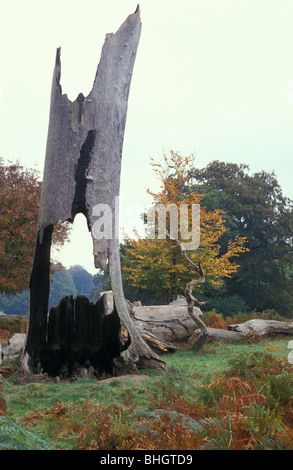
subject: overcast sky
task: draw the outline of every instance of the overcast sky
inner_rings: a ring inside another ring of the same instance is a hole
[[[159,158],[172,149],[186,155],[195,153],[199,168],[214,160],[248,164],[253,172],[263,170],[275,172],[284,194],[293,199],[293,26],[293,0],[160,0],[140,0],[142,35],[139,44],[131,87],[123,152],[121,191],[122,203],[127,209],[131,203],[145,208],[147,187],[156,188],[156,183],[150,165],[150,157]],[[8,1],[0,0],[1,9],[0,48],[0,155],[7,160],[19,160],[25,165],[43,170],[47,133],[52,75],[57,47],[61,47],[61,83],[63,91],[73,101],[81,91],[85,96],[90,92],[106,34],[116,31],[127,16],[135,11],[138,2],[130,0],[14,0]],[[77,216],[72,239],[60,258],[66,266],[81,264],[94,273],[91,239],[82,216]]]

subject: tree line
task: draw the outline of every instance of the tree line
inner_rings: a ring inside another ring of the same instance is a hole
[[[240,164],[214,161],[202,169],[196,168],[196,160],[193,155],[185,157],[171,151],[169,156],[164,156],[162,161],[151,160],[151,165],[161,184],[160,189],[157,193],[147,190],[155,204],[187,204],[190,213],[193,204],[200,204],[200,247],[187,255],[196,262],[200,261],[205,273],[206,281],[199,289],[196,296],[203,301],[209,300],[208,308],[232,317],[239,312],[274,310],[284,316],[291,317],[293,312],[293,301],[291,295],[293,284],[292,251],[292,236],[293,232],[292,201],[284,196],[275,174],[263,171],[252,173],[246,164]],[[29,278],[34,249],[41,189],[41,182],[37,171],[25,168],[19,163],[6,163],[0,158],[0,209],[1,213],[0,240],[0,309],[6,313],[22,314],[27,311]],[[177,244],[173,240],[148,239],[143,235],[135,233],[126,237],[121,244],[121,261],[125,297],[130,300],[140,300],[144,304],[166,304],[183,294],[187,283],[191,280],[189,268],[182,258]],[[79,265],[66,269],[52,259],[52,279],[50,293],[50,306],[56,305],[63,296],[83,294],[96,301],[100,291],[110,289],[107,273],[98,272],[94,277]],[[70,238],[70,223],[56,224],[53,237],[54,246],[61,248]],[[170,229],[170,220],[167,213],[166,226]],[[142,215],[148,228],[146,214]]]
[[[53,306],[58,305],[60,301],[63,297],[72,295],[75,297],[78,295],[85,295],[91,300],[96,300],[102,290],[104,282],[104,276],[102,272],[92,275],[86,269],[79,265],[75,265],[69,268],[60,267],[60,269],[55,271],[51,278],[49,304],[49,309]],[[0,312],[1,312],[7,315],[27,315],[29,308],[29,292],[27,288],[25,291],[13,294],[0,294]]]
[[[293,251],[292,247],[293,223],[292,200],[284,196],[275,174],[263,171],[251,173],[248,165],[214,161],[202,169],[196,168],[196,162],[193,156],[185,158],[173,151],[162,163],[152,162],[161,183],[161,190],[157,193],[152,193],[155,203],[201,203],[201,245],[191,256],[202,264],[206,277],[206,282],[201,286],[198,298],[203,301],[209,300],[208,308],[232,317],[240,311],[245,312],[274,310],[284,316],[293,316],[293,299],[291,294],[293,287]],[[129,298],[139,298],[148,304],[165,303],[167,299],[171,300],[184,293],[184,289],[190,278],[190,273],[179,254],[178,246],[168,240],[147,240],[130,237],[122,247],[122,263],[124,270],[125,291]]]

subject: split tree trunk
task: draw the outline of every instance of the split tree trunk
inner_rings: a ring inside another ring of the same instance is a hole
[[[105,269],[108,260],[117,313],[127,328],[131,338],[131,345],[118,362],[122,369],[123,363],[127,367],[158,367],[166,370],[167,365],[146,345],[134,325],[129,315],[123,293],[121,277],[118,231],[118,221],[121,161],[129,91],[134,64],[141,31],[140,13],[138,7],[134,14],[130,15],[115,34],[107,34],[93,87],[89,95],[85,97],[80,93],[75,101],[71,102],[62,91],[60,80],[61,72],[60,47],[57,51],[52,86],[49,124],[36,245],[30,284],[30,304],[28,329],[21,367],[23,371],[30,374],[39,372],[41,365],[40,351],[45,338],[48,309],[49,283],[49,264],[52,229],[57,222],[72,221],[78,213],[84,213],[93,241],[93,254],[95,267]]]

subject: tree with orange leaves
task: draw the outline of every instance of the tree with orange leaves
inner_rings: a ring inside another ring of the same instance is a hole
[[[219,287],[223,282],[223,278],[229,277],[238,270],[237,256],[247,250],[245,246],[245,238],[237,237],[229,241],[225,253],[220,252],[219,240],[228,230],[225,224],[224,214],[221,210],[208,211],[204,206],[200,206],[200,244],[196,250],[183,251],[183,240],[179,234],[178,240],[152,238],[141,237],[136,232],[135,237],[125,237],[126,247],[122,259],[124,278],[137,289],[150,291],[155,299],[164,303],[168,303],[180,294],[186,294],[186,286],[190,285],[191,268],[199,273],[201,281],[190,286],[189,294],[196,300],[192,295],[192,289],[205,281]],[[166,207],[171,204],[175,204],[180,214],[180,205],[187,205],[189,212],[188,220],[190,225],[192,206],[201,202],[203,195],[191,190],[190,179],[190,170],[194,168],[195,156],[182,157],[179,153],[171,151],[169,157],[165,156],[162,163],[155,162],[152,158],[151,164],[161,184],[159,192],[155,193],[148,189],[148,193],[153,197],[154,205],[162,204]],[[170,219],[166,218],[167,234],[170,227]],[[157,225],[155,231],[157,234]]]
[[[3,159],[0,158],[0,179],[1,183],[0,188],[0,293],[13,294],[23,291],[28,288],[34,250],[41,190],[41,182],[37,171],[33,169],[27,169],[18,162],[5,164]],[[54,244],[56,248],[61,247],[69,237],[69,224],[56,224],[53,236]]]

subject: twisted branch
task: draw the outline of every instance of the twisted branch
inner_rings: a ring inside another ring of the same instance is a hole
[[[194,311],[194,306],[195,302],[199,307],[204,305],[208,302],[201,302],[193,296],[193,290],[196,286],[205,283],[205,275],[200,263],[196,264],[189,258],[183,244],[177,239],[173,241],[175,241],[179,247],[182,255],[185,260],[190,267],[194,270],[199,273],[199,278],[191,281],[185,288],[185,295],[188,307],[188,313],[200,330],[199,334],[196,332],[192,337],[191,348],[200,349],[206,342],[208,338],[208,332],[207,328],[205,324],[201,319],[199,315]],[[170,239],[170,236],[167,232],[167,234]]]

